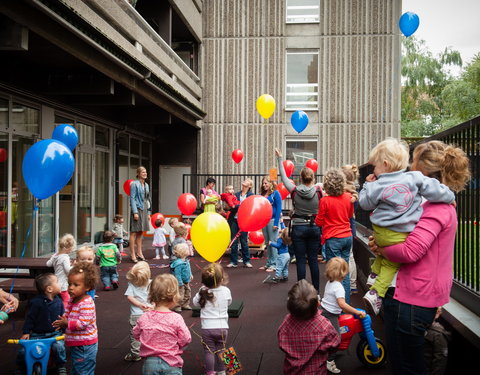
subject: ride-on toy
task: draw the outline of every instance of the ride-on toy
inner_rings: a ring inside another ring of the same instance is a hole
[[[352,338],[357,332],[361,338],[356,349],[357,356],[361,363],[367,367],[374,368],[382,366],[386,363],[386,348],[382,341],[374,336],[374,332],[372,328],[372,324],[371,317],[367,314],[362,320],[358,315],[342,314],[339,318],[339,324],[341,336],[341,341],[338,350],[346,350],[349,346]]]
[[[47,370],[51,347],[54,342],[64,339],[64,336],[57,336],[55,337],[40,339],[23,340],[17,339],[9,339],[6,343],[13,344],[19,344],[23,346],[25,350],[25,356],[26,374],[43,375],[47,375]]]

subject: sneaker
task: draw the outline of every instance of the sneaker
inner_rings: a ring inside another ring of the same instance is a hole
[[[248,268],[252,268],[252,264],[250,262],[246,262],[244,265],[244,267]]]
[[[382,305],[382,299],[378,294],[376,290],[372,289],[371,290],[367,292],[363,298],[366,308],[367,312],[376,315],[379,313]]]
[[[273,267],[269,267],[264,271],[269,272],[274,272],[276,269]]]
[[[157,255],[157,257],[156,255],[154,259],[158,260],[161,259],[159,255]]]
[[[281,277],[279,281],[282,282],[288,282],[288,277],[282,277],[282,279]]]
[[[181,313],[182,309],[180,306],[176,306],[178,307],[173,308],[173,311],[179,313]]]
[[[243,263],[243,259],[239,258],[238,261],[238,262]]]
[[[114,289],[118,289],[119,286],[119,282],[117,281],[112,281],[112,285]]]
[[[60,375],[67,375],[67,372],[66,367],[58,367],[57,370],[57,374]]]
[[[184,305],[186,306],[182,306],[181,309],[184,310],[192,310],[192,307],[189,305]]]
[[[164,260],[169,259],[169,256],[167,255],[163,255],[163,259],[166,259]]]
[[[374,284],[378,275],[377,274],[372,272],[373,273],[370,273],[367,279],[366,285],[370,287]]]
[[[128,353],[124,358],[125,361],[130,361],[134,362],[142,360],[141,359],[141,357],[132,353]]]
[[[112,287],[111,286],[107,286],[102,289],[105,291],[111,291],[112,289]]]
[[[328,361],[327,359],[327,370],[332,373],[337,374],[341,372],[341,370],[336,367],[335,361]]]
[[[225,267],[230,268],[236,268],[237,266],[237,264],[230,263]]]
[[[292,257],[290,261],[291,264],[295,264],[296,262],[296,257]]]
[[[267,277],[264,281],[264,283],[269,283],[276,284],[280,282],[281,280],[281,279],[274,276],[272,277]]]

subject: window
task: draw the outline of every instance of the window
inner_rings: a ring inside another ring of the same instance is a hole
[[[318,23],[320,18],[319,14],[320,6],[320,0],[286,0],[286,23]]]
[[[317,159],[317,139],[311,138],[296,138],[288,139],[287,137],[286,144],[286,148],[285,159],[291,160],[295,164],[295,168],[293,174],[298,175],[305,164],[309,159]]]
[[[286,88],[286,110],[310,110],[318,108],[318,51],[287,51],[286,74],[287,79]]]
[[[29,133],[38,134],[39,132],[39,112],[37,109],[25,106],[24,104],[13,103],[12,110],[12,127],[17,131],[25,132]]]

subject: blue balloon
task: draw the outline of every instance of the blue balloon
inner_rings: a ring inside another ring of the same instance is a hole
[[[63,143],[52,139],[48,139],[36,143],[28,149],[23,160],[22,167],[22,171],[24,179],[31,193],[37,198],[41,200],[49,197],[59,191],[68,183],[72,176],[74,171],[74,157],[70,149]]]
[[[400,17],[399,24],[400,30],[401,30],[403,34],[407,37],[411,36],[414,32],[418,29],[420,22],[418,15],[412,12],[406,12]]]
[[[308,116],[304,111],[298,110],[292,114],[291,119],[291,123],[294,129],[295,130],[299,133],[306,129],[307,126],[309,121]]]
[[[58,140],[58,141],[62,142],[67,145],[72,152],[78,144],[78,135],[76,129],[72,125],[66,124],[61,124],[55,128],[52,135],[52,139]]]

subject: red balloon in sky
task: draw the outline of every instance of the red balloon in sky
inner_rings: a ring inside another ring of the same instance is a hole
[[[135,180],[131,179],[129,179],[125,181],[123,185],[124,192],[129,196],[130,196],[131,191],[130,187],[131,183]]]
[[[239,163],[243,160],[244,155],[242,150],[238,149],[237,149],[232,152],[232,158],[234,162],[238,164]]]
[[[314,159],[309,159],[306,163],[306,165],[305,166],[311,169],[315,174],[318,168],[318,162]]]
[[[165,222],[165,219],[163,215],[160,213],[156,213],[152,215],[151,216],[151,221],[152,227],[156,229],[158,227],[155,224],[155,222],[158,220],[156,219],[160,219],[162,223],[162,226]]]
[[[179,196],[179,197],[177,201],[177,205],[180,211],[185,215],[189,215],[193,214],[196,209],[197,205],[197,201],[194,195],[190,193],[184,193]]]
[[[265,241],[264,240],[263,232],[260,230],[256,231],[249,232],[249,238],[252,243],[257,244],[261,244]]]
[[[7,160],[8,154],[7,150],[4,148],[0,148],[0,162],[5,162]]]
[[[280,194],[282,199],[283,200],[290,194],[286,187],[285,187],[283,183],[278,183],[277,186],[277,192],[278,190]]]
[[[268,199],[260,195],[252,195],[244,200],[240,206],[237,214],[239,227],[240,227],[241,231],[247,232],[260,230],[268,224],[272,217],[272,207]]]
[[[287,177],[289,177],[293,174],[294,170],[295,167],[293,162],[290,160],[284,160],[283,163],[284,169]]]

